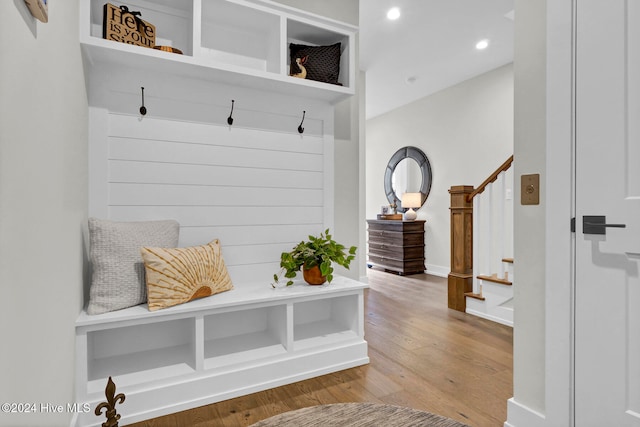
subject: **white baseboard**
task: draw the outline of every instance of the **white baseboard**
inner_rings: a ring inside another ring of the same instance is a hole
[[[425,264],[426,270],[426,274],[427,274],[439,277],[447,278],[450,272],[450,268],[446,267],[429,264]],[[359,281],[364,283],[368,283],[368,278],[365,276],[359,279]]]
[[[545,427],[546,422],[545,415],[517,402],[514,397],[508,400],[508,415],[507,420],[504,424],[504,427]]]
[[[447,278],[449,274],[451,268],[447,267],[429,264],[425,264],[426,268],[427,268],[426,273],[430,275],[433,275],[439,277]]]
[[[466,313],[479,317],[498,323],[508,326],[513,328],[513,321],[512,321],[488,314],[480,311],[467,308]]]

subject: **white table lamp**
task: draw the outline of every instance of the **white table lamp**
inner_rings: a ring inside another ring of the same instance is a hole
[[[404,214],[404,219],[412,221],[417,218],[417,214],[412,208],[421,208],[422,194],[420,193],[404,193],[402,196],[401,203],[403,208],[409,208]]]

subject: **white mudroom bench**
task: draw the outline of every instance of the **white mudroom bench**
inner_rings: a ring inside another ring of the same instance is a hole
[[[181,224],[179,247],[201,245],[216,237],[224,246],[225,261],[235,287],[230,291],[150,313],[146,304],[98,315],[80,314],[76,321],[76,402],[90,404],[91,411],[74,415],[73,426],[100,426],[105,418],[92,413],[98,403],[105,401],[105,387],[110,376],[127,399],[116,407],[124,425],[369,363],[364,336],[364,283],[336,275],[330,285],[310,286],[297,280],[293,286],[273,289],[268,280],[278,267],[278,255],[303,237],[332,227],[341,213],[335,206],[334,187],[352,170],[338,171],[334,161],[336,104],[355,95],[357,82],[356,41],[358,27],[267,0],[127,0],[126,5],[156,27],[157,44],[179,48],[183,55],[103,39],[105,0],[79,1],[79,41],[84,59],[88,106],[89,216],[117,221],[142,221],[172,218]],[[340,44],[339,85],[290,76],[291,43],[313,46]],[[235,101],[236,122],[228,122]],[[146,95],[145,113],[138,113]]]
[[[337,275],[330,284],[312,286],[297,280],[291,287],[272,288],[268,282],[237,284],[233,290],[150,313],[145,304],[100,315],[88,315],[83,310],[76,322],[77,394],[79,403],[90,403],[92,411],[78,414],[72,422],[77,426],[99,426],[105,419],[94,414],[93,410],[99,402],[105,401],[105,387],[110,376],[126,399],[117,409],[123,423],[131,423],[252,393],[368,363],[367,344],[364,338],[364,290],[369,285]]]

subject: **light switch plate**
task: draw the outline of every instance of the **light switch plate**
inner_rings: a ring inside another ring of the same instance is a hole
[[[530,174],[528,175],[521,175],[521,205],[539,205],[540,195],[540,174]]]

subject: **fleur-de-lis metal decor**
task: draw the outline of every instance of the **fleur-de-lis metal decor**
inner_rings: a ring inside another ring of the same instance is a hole
[[[122,404],[125,400],[125,396],[123,393],[115,394],[116,390],[116,386],[111,377],[109,377],[105,391],[107,402],[103,402],[98,405],[95,410],[96,416],[101,416],[103,408],[105,410],[106,422],[102,424],[102,427],[118,427],[118,422],[121,416],[117,412],[115,407],[117,403]]]

